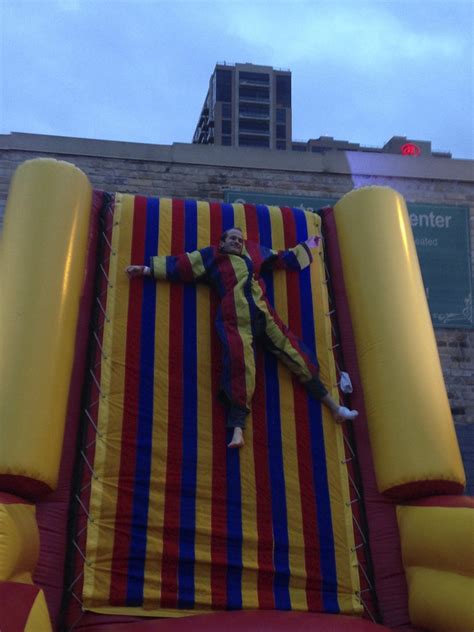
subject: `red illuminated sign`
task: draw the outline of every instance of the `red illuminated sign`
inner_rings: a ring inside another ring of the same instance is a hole
[[[414,156],[418,156],[421,154],[421,150],[416,144],[410,143],[404,143],[406,144],[402,145],[401,150],[402,155]]]

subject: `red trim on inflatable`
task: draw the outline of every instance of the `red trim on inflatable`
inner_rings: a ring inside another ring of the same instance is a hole
[[[373,565],[375,584],[379,608],[384,624],[394,628],[409,625],[407,586],[401,557],[400,540],[394,504],[378,492],[375,475],[366,420],[366,413],[355,344],[342,268],[342,264],[333,209],[329,208],[322,210],[326,255],[330,271],[330,275],[343,354],[345,370],[350,374],[354,391],[351,397],[351,406],[359,411],[359,418],[353,425],[358,460],[363,485],[363,499],[368,525],[368,538]]]
[[[98,233],[98,216],[103,204],[103,192],[94,192],[88,239],[88,250],[83,290],[79,311],[79,316],[76,335],[74,363],[72,372],[61,463],[58,481],[58,489],[37,503],[37,518],[41,540],[39,561],[34,577],[34,582],[43,588],[54,630],[57,626],[64,587],[64,568],[66,552],[68,515],[72,476],[76,453],[77,433],[79,421],[82,390],[85,373],[91,309],[96,267],[96,257]]]
[[[430,480],[426,481],[420,481],[412,482],[397,486],[384,491],[384,495],[400,503],[433,495],[450,495],[463,494],[464,490],[464,486],[457,482],[442,480]]]
[[[24,630],[26,624],[32,608],[40,589],[33,585],[14,582],[0,582],[0,626],[1,632],[19,632]]]
[[[462,496],[456,495],[454,496],[433,496],[433,497],[414,500],[408,503],[402,503],[411,506],[430,507],[444,507],[467,508],[474,508],[474,497],[468,496]]]
[[[34,500],[46,495],[52,491],[51,487],[45,483],[26,476],[14,475],[0,474],[0,486],[4,491],[21,496],[30,500]]]
[[[18,504],[33,505],[34,503],[9,493],[4,492],[0,490],[0,504],[6,505],[11,504]]]
[[[78,632],[133,632],[157,632],[164,631],[189,632],[220,632],[224,630],[228,632],[261,632],[266,629],[275,632],[308,632],[312,631],[325,632],[388,632],[389,628],[355,617],[314,613],[269,611],[238,611],[233,612],[223,612],[173,619],[166,619],[144,620],[127,623],[120,623],[118,618],[115,623],[98,623],[89,627],[84,619],[80,626],[76,628]]]

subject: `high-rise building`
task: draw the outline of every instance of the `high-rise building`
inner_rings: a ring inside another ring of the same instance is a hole
[[[431,141],[407,139],[403,136],[394,136],[381,147],[364,147],[358,143],[336,139],[330,136],[322,136],[305,141],[292,139],[292,102],[291,71],[274,69],[273,67],[247,63],[237,64],[217,63],[209,82],[209,87],[193,138],[193,143],[224,145],[238,147],[255,147],[325,154],[334,151],[349,151],[400,154],[410,156],[436,157],[451,158],[451,152],[432,152]]]
[[[210,79],[209,87],[193,138],[193,143],[256,147],[285,150],[291,148],[291,72],[287,70],[278,70],[268,66],[249,64],[234,64],[218,63]]]

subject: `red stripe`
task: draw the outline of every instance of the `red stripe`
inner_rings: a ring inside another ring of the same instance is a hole
[[[177,608],[178,586],[177,582],[179,547],[180,508],[182,458],[183,408],[183,296],[184,290],[181,283],[170,285],[169,378],[167,454],[163,535],[163,548],[161,578],[161,607]],[[184,200],[172,200],[172,230],[171,253],[176,255],[184,252]]]
[[[255,205],[245,204],[244,206],[246,222],[247,235],[247,239],[259,243],[259,232],[257,215]]]
[[[306,573],[307,572],[306,589],[308,609],[314,611],[322,611],[321,586],[322,588],[319,553],[320,548],[315,493],[311,468],[306,467],[308,463],[312,463],[311,442],[307,397],[300,383],[293,376],[293,388],[296,434],[298,468],[301,496],[306,502],[302,503],[302,515]],[[290,328],[296,335],[301,336],[302,330],[300,299],[300,285],[298,275],[291,275],[291,279],[287,278],[288,323]],[[296,244],[296,229],[293,212],[288,208],[282,208],[285,240],[285,249]]]
[[[273,541],[271,495],[268,455],[267,420],[266,416],[264,371],[262,350],[257,350],[256,370],[256,387],[252,402],[253,418],[253,444],[256,491],[257,545],[258,577],[257,584],[259,607],[263,609],[271,609],[275,608],[273,588],[274,571],[273,554]],[[256,209],[254,205],[246,204],[245,209],[247,236],[249,240],[258,243],[260,239]]]
[[[115,523],[114,531],[115,535],[111,574],[110,605],[122,605],[126,602],[130,537],[132,517],[133,489],[136,459],[135,449],[138,418],[140,347],[140,331],[143,283],[139,278],[130,283],[127,325],[126,354],[125,360],[124,409],[122,423],[121,451]],[[131,254],[131,263],[143,263],[146,225],[146,197],[136,196],[134,204],[133,231]]]
[[[300,491],[300,496],[306,500],[302,505],[302,517],[306,575],[306,592],[309,611],[323,611],[321,595],[322,579],[320,568],[320,544],[315,493],[311,468],[307,464],[312,463],[311,444],[311,438],[309,429],[308,408],[307,398],[301,385],[293,378],[294,403],[298,468]]]
[[[224,609],[227,601],[227,575],[226,571],[227,557],[227,498],[226,475],[226,449],[225,412],[223,407],[216,399],[216,395],[219,389],[219,380],[222,368],[222,350],[215,329],[214,324],[219,303],[217,296],[212,291],[210,311],[211,344],[212,414],[212,493],[211,516],[211,583],[212,609]],[[218,244],[222,231],[222,220],[221,205],[217,203],[210,203],[210,214],[211,244]]]

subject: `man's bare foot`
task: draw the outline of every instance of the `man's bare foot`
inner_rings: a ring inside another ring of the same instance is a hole
[[[355,419],[359,415],[358,411],[349,409],[343,406],[339,406],[337,410],[334,414],[335,421],[338,423],[342,423],[346,421],[350,421]]]
[[[229,443],[227,447],[235,449],[235,448],[239,448],[243,447],[245,443],[244,441],[242,428],[238,427],[237,426],[234,430],[231,442]]]

